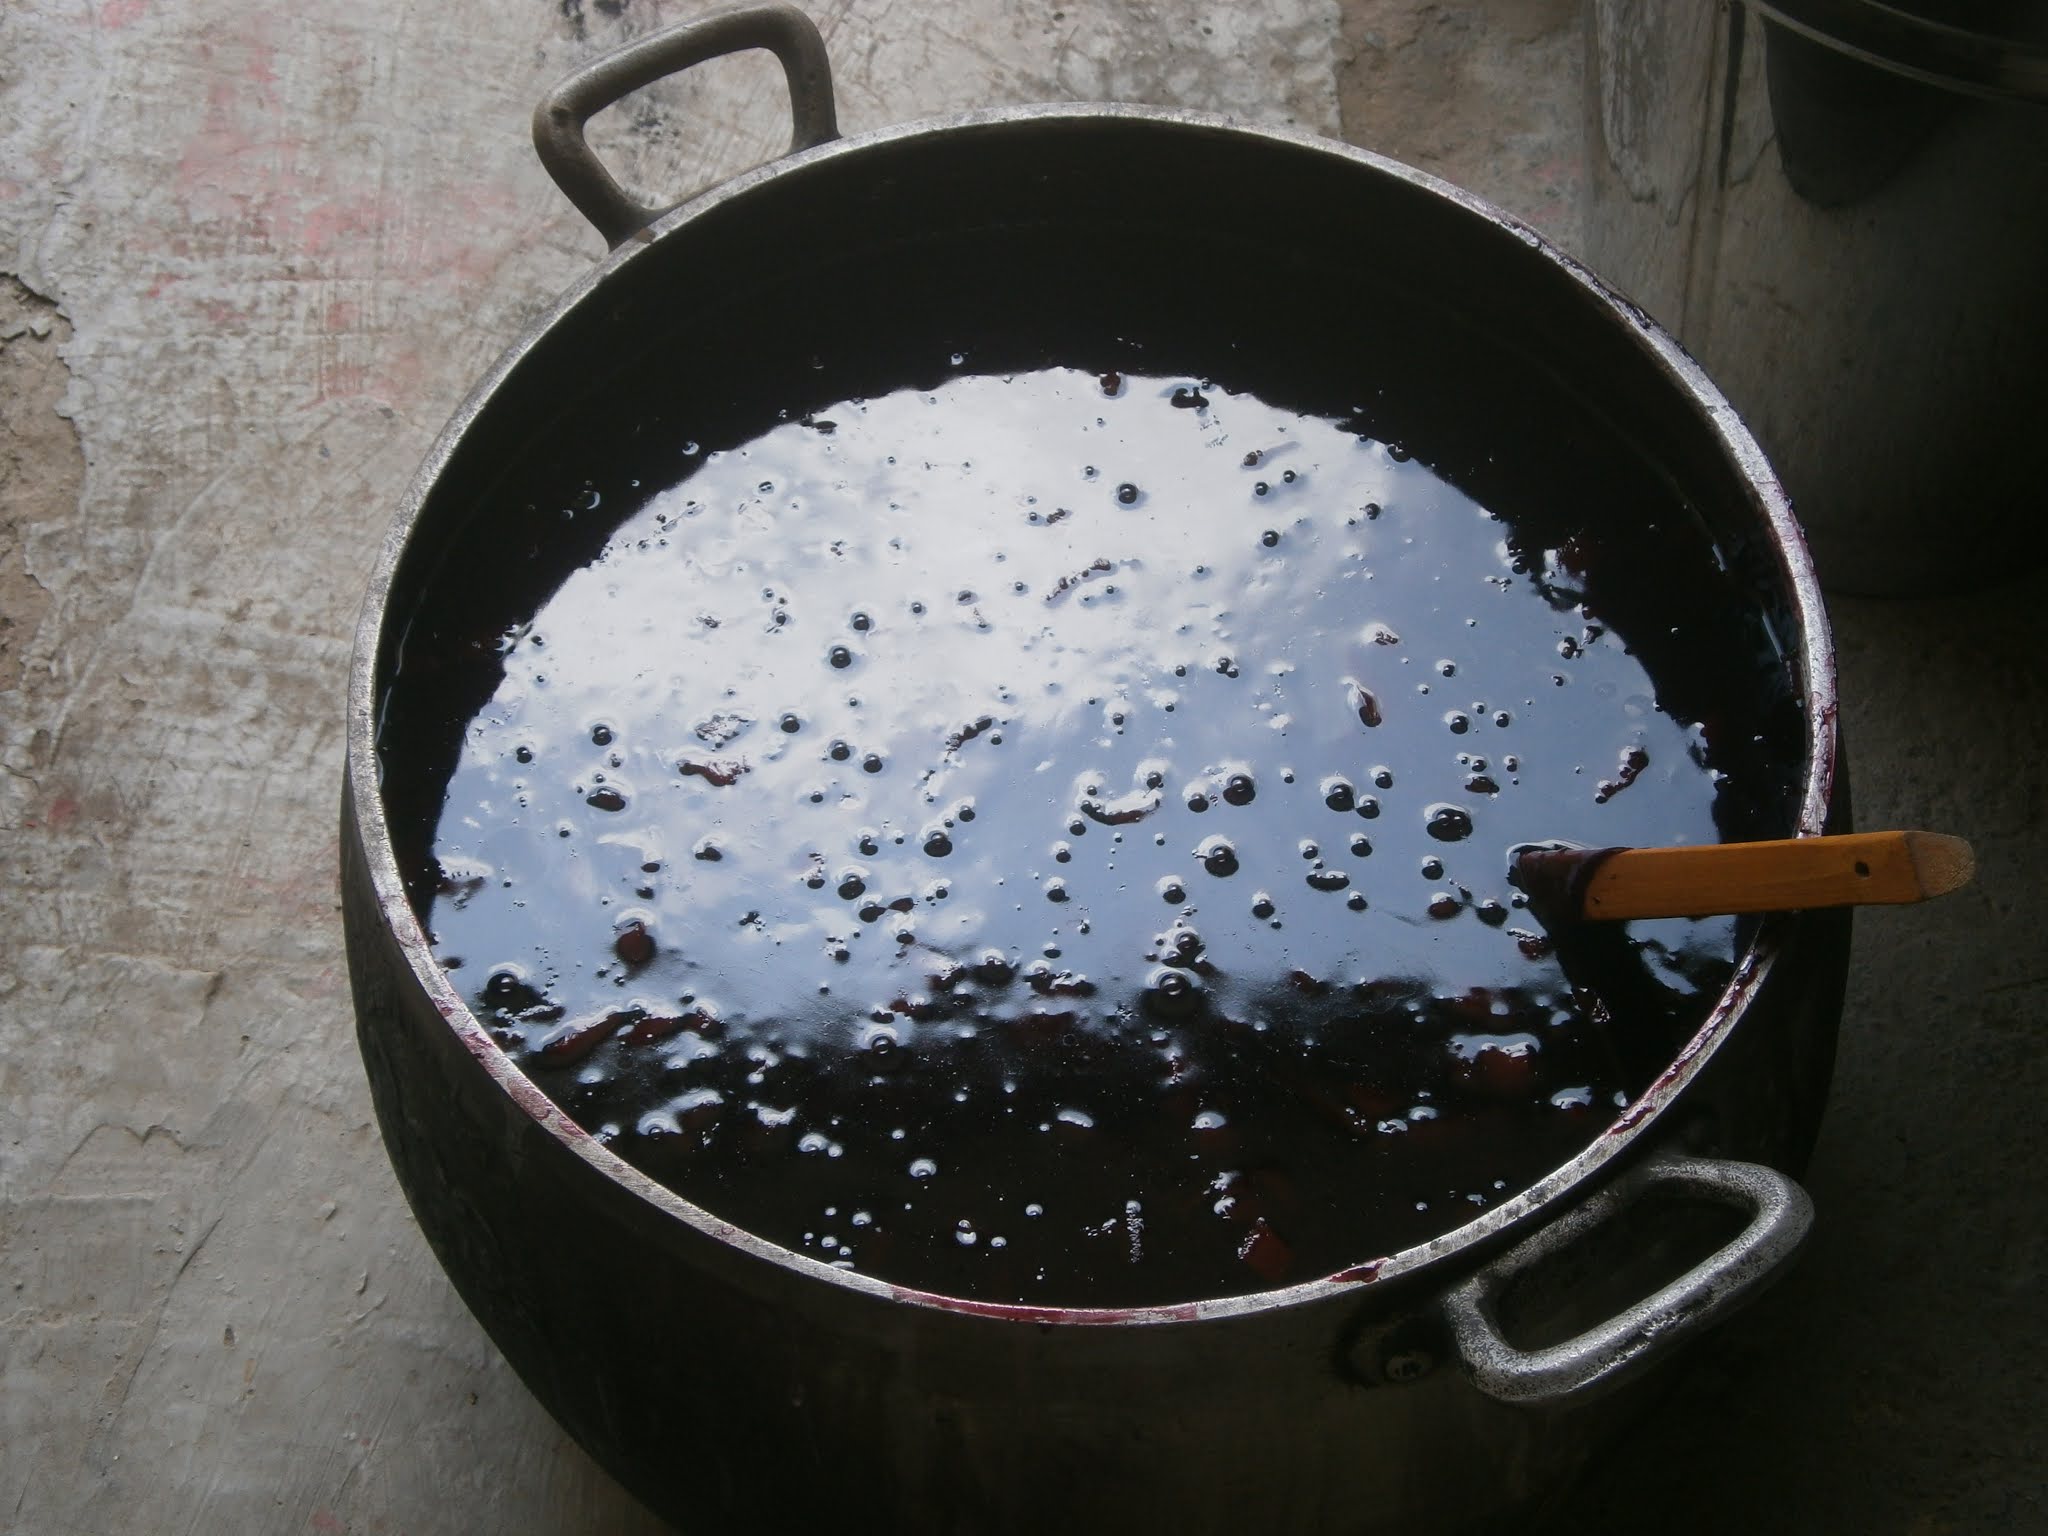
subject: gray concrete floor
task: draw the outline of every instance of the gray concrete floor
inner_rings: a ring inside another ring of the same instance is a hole
[[[693,8],[670,0],[375,0],[288,16],[249,0],[23,0],[0,14],[0,986],[0,1528],[15,1531],[636,1532],[655,1526],[559,1432],[513,1378],[438,1272],[385,1164],[354,1050],[335,910],[334,804],[349,635],[372,550],[413,467],[466,385],[599,250],[532,161],[524,121],[535,97],[576,60]],[[1978,843],[1978,884],[1936,907],[1864,915],[1829,1121],[1809,1179],[1821,1225],[1796,1275],[1698,1350],[1666,1403],[1604,1461],[1559,1520],[1570,1532],[1652,1523],[1670,1532],[1859,1530],[1927,1535],[2048,1529],[2040,1278],[2048,948],[2027,902],[2048,851],[2048,708],[2033,578],[1968,598],[1834,602],[1860,822],[1958,831]],[[1215,108],[1346,136],[1469,185],[1573,245],[1581,174],[1578,19],[1572,0],[1441,6],[1398,0],[1266,0],[1266,4],[841,0],[820,8],[849,131],[989,102],[1121,98]],[[680,190],[772,154],[785,129],[773,70],[739,61],[653,93],[600,138],[633,183]]]

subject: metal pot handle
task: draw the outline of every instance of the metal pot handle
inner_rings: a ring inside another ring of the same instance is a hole
[[[838,138],[829,64],[821,37],[809,18],[791,5],[769,3],[738,6],[692,19],[597,59],[558,84],[535,108],[532,131],[537,154],[559,188],[615,249],[670,209],[652,208],[633,201],[608,172],[587,143],[583,128],[592,115],[637,89],[706,60],[754,48],[770,49],[782,64],[790,93],[793,122],[791,153]]]
[[[1799,1185],[1773,1169],[1748,1163],[1665,1156],[1637,1168],[1449,1290],[1440,1306],[1466,1371],[1481,1390],[1499,1400],[1519,1405],[1552,1407],[1597,1395],[1671,1354],[1778,1278],[1809,1234],[1813,1213],[1810,1199]],[[1510,1344],[1500,1330],[1495,1306],[1512,1281],[1540,1261],[1560,1253],[1652,1192],[1683,1194],[1744,1210],[1750,1218],[1742,1233],[1698,1265],[1602,1324],[1560,1344],[1527,1352]]]

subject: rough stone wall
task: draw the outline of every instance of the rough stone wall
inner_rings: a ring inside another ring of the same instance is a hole
[[[1576,250],[1580,216],[1583,37],[1581,0],[1495,0],[1488,4],[1419,3],[1415,0],[1346,0],[1337,79],[1343,132],[1348,140],[1442,177],[1522,217],[1567,250]]]
[[[68,379],[59,351],[71,332],[54,303],[36,294],[15,278],[0,277],[0,692],[20,692],[28,686],[28,649],[49,606],[49,592],[29,569],[24,543],[27,530],[65,518],[75,509],[85,469],[76,434],[59,409]]]

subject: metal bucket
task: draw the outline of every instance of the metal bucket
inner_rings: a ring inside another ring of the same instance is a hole
[[[2039,563],[2036,533],[2048,497],[2038,465],[2038,429],[2048,414],[2048,7],[2037,3],[1931,7],[1846,0],[1668,5],[1639,0],[1596,0],[1590,5],[1587,260],[1677,334],[1729,395],[1780,470],[1830,590],[1886,594],[1983,585]]]

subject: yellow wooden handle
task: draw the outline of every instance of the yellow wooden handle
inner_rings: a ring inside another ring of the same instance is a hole
[[[1939,896],[1967,884],[1975,871],[1971,844],[1958,837],[1922,831],[1887,831],[1744,843],[1608,850],[1529,850],[1517,857],[1517,877],[1537,905],[1570,916],[1599,920],[1743,913],[1848,905],[1908,903]]]

